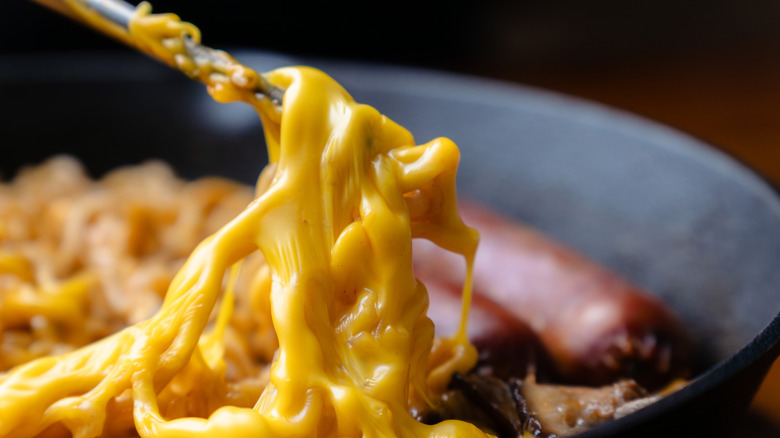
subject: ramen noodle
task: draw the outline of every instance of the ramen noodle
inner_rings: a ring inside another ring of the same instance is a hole
[[[178,179],[167,165],[157,162],[115,170],[98,181],[92,181],[75,159],[63,156],[51,159],[39,167],[23,169],[13,183],[0,186],[0,270],[2,277],[0,316],[3,326],[0,372],[36,357],[70,351],[151,316],[159,307],[169,283],[186,258],[199,242],[240,212],[252,199],[252,189],[225,179],[207,177],[191,183]],[[241,275],[236,289],[238,299],[243,300],[250,275]],[[260,320],[246,315],[247,321]],[[238,305],[237,312],[248,307]]]

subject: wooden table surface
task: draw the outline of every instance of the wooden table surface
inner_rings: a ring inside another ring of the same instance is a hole
[[[668,125],[695,136],[714,146],[723,150],[755,170],[776,187],[780,186],[780,49],[754,47],[750,49],[633,61],[575,69],[530,70],[523,68],[483,71],[479,73],[559,91],[624,109]],[[780,437],[780,359],[774,365],[754,400],[746,421],[764,423],[755,436]]]

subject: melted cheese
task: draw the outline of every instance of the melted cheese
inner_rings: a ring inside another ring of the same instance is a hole
[[[467,340],[465,324],[453,339],[434,339],[426,289],[412,274],[412,238],[425,238],[463,255],[470,267],[477,242],[477,234],[462,223],[456,209],[455,174],[459,159],[458,147],[444,137],[416,146],[410,133],[369,106],[358,104],[331,77],[311,68],[285,68],[268,73],[264,78],[236,63],[223,72],[185,60],[175,38],[198,34],[173,16],[151,16],[147,6],[141,6],[131,28],[131,41],[151,53],[188,69],[188,73],[205,80],[214,99],[223,102],[241,100],[254,105],[263,122],[271,161],[258,180],[255,200],[238,216],[199,245],[171,283],[161,307],[154,316],[70,353],[36,359],[0,375],[0,437],[72,434],[76,437],[119,436],[132,426],[141,437],[291,437],[295,436],[356,437],[486,436],[473,424],[452,420],[433,425],[420,424],[412,415],[437,403],[453,371],[466,372],[476,363],[476,352]],[[257,293],[266,294],[279,347],[260,397],[248,404],[236,403],[225,380],[225,327],[232,311],[232,288],[223,289],[223,280],[232,266],[258,250],[267,262],[266,279]],[[286,90],[281,108],[253,91],[260,79]],[[0,254],[0,269],[30,275],[24,260]],[[214,307],[219,305],[219,316],[212,330],[207,327]],[[464,318],[470,295],[469,280],[464,288]]]

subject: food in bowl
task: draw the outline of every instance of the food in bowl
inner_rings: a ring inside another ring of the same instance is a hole
[[[246,200],[246,208],[203,240],[173,276],[167,271],[149,288],[159,294],[159,284],[166,284],[164,296],[152,315],[141,306],[102,305],[126,320],[107,319],[121,328],[106,337],[91,335],[58,343],[31,360],[21,359],[0,380],[0,434],[17,436],[58,435],[222,436],[228,433],[244,436],[484,435],[548,432],[516,422],[538,424],[538,417],[495,416],[493,406],[506,410],[524,401],[548,399],[555,387],[537,385],[525,373],[510,385],[485,373],[469,373],[480,359],[467,334],[465,304],[454,336],[434,338],[425,286],[414,277],[412,238],[424,238],[463,256],[465,266],[471,266],[477,241],[476,233],[461,221],[454,186],[459,151],[451,141],[441,138],[416,147],[410,133],[369,107],[356,104],[340,86],[319,71],[291,67],[269,73],[270,82],[286,90],[283,109],[249,92],[255,73],[242,68],[210,89],[220,98],[254,101],[264,122],[271,163],[257,181],[254,200]],[[22,311],[25,298],[86,297],[107,278],[90,278],[89,271],[69,284],[59,284],[55,274],[95,264],[101,269],[118,260],[101,244],[116,238],[136,259],[155,254],[155,248],[182,255],[165,245],[186,247],[184,240],[153,231],[166,222],[141,208],[133,209],[120,199],[113,201],[128,218],[97,206],[66,222],[93,235],[95,255],[71,257],[64,267],[54,266],[47,281],[31,256],[15,253],[4,256],[6,274],[16,286],[12,294]],[[71,308],[47,306],[84,325],[77,312],[101,307],[88,298]],[[31,332],[56,323],[31,310],[29,320],[10,324]],[[640,400],[645,393],[629,382],[613,387],[621,401]],[[234,336],[237,314],[249,309],[248,336]],[[571,401],[586,400],[586,390],[556,388]],[[131,257],[125,266],[107,266],[121,277],[138,263]],[[137,192],[141,179],[130,179],[124,191]],[[464,280],[464,304],[469,302],[471,280]],[[472,400],[484,400],[486,406],[471,411]],[[239,194],[242,190],[226,183],[226,192]],[[520,387],[522,399],[515,396],[505,390]],[[93,186],[77,176],[75,185]],[[33,339],[22,351],[32,351]],[[204,224],[194,227],[207,235]],[[548,394],[535,399],[531,392]],[[255,262],[246,257],[262,254]]]

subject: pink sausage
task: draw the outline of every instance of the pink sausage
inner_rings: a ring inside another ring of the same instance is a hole
[[[485,296],[478,295],[473,297],[469,313],[468,326],[468,336],[479,352],[478,372],[490,374],[500,378],[518,377],[522,378],[530,373],[541,380],[550,380],[551,363],[537,336],[526,324]],[[461,290],[459,286],[432,278],[418,277],[426,286],[430,300],[428,315],[434,323],[437,336],[450,336],[455,334],[459,328],[461,307]]]
[[[632,378],[648,388],[656,388],[677,377],[688,377],[694,356],[694,345],[678,318],[658,299],[615,275],[596,263],[529,228],[506,219],[484,208],[465,203],[460,207],[464,222],[478,230],[481,238],[475,261],[474,284],[475,294],[488,298],[529,326],[536,333],[552,359],[556,373],[563,382],[593,385],[604,385],[623,377]],[[440,283],[459,285],[463,280],[465,268],[462,258],[442,250],[426,241],[416,241],[414,248],[415,273],[422,279],[435,279]]]

